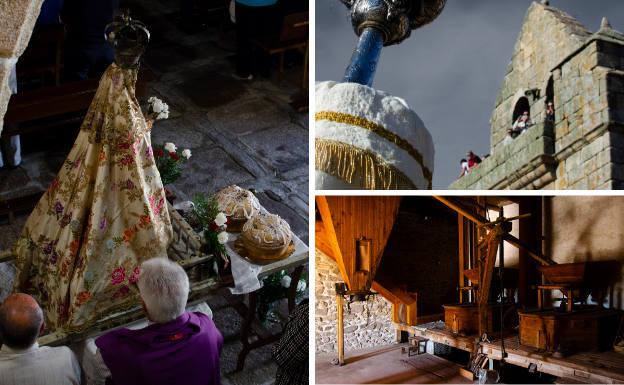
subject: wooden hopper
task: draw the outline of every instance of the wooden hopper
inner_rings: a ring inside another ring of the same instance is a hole
[[[350,292],[368,292],[371,288],[388,239],[394,224],[402,197],[390,196],[317,196],[316,203],[322,220],[323,230],[322,244],[326,244],[329,253],[336,260],[342,276]]]
[[[588,287],[602,287],[609,286],[619,271],[618,261],[597,261],[595,262],[587,262],[569,263],[538,267],[539,271],[543,274],[545,279],[552,284],[577,286],[582,285]]]

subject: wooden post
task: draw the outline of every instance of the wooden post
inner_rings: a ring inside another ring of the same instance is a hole
[[[343,320],[344,316],[344,299],[342,295],[338,294],[336,295],[337,307],[337,333],[338,355],[338,361],[340,366],[344,366],[344,324]]]
[[[459,302],[463,304],[463,298],[464,294],[462,290],[465,284],[464,273],[465,244],[464,221],[464,216],[458,213],[458,235],[459,247],[458,251],[459,267]]]

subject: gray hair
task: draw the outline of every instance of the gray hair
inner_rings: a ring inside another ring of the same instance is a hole
[[[184,313],[189,292],[189,280],[187,275],[183,268],[178,264],[162,257],[150,259],[142,263],[138,283],[139,291],[151,320],[160,323],[168,322],[178,317]]]

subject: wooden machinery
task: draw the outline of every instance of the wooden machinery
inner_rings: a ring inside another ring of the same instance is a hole
[[[620,322],[621,311],[603,308],[603,303],[614,278],[614,274],[620,270],[619,265],[616,261],[598,261],[594,262],[569,263],[550,266],[543,266],[539,268],[544,277],[545,283],[536,286],[538,297],[538,309],[519,312],[520,325],[519,338],[522,345],[563,355],[583,351],[598,351],[610,349],[613,345]],[[563,297],[557,299],[561,304],[557,307],[545,308],[545,294],[550,291],[563,293]],[[597,303],[589,305],[587,300],[590,294]]]
[[[533,258],[543,264],[550,265],[555,264],[540,254],[531,250],[518,239],[511,234],[511,221],[528,218],[531,214],[524,214],[510,218],[505,218],[501,208],[498,217],[494,221],[490,221],[483,215],[471,209],[458,200],[450,197],[435,197],[440,201],[476,225],[480,235],[476,249],[476,259],[472,268],[464,271],[464,275],[473,283],[469,286],[460,286],[460,291],[470,291],[472,300],[466,303],[453,304],[445,305],[445,323],[453,333],[473,334],[478,332],[479,336],[501,330],[501,324],[505,329],[504,322],[506,315],[512,314],[515,307],[513,301],[514,293],[518,285],[518,271],[504,267],[504,241],[524,250]],[[497,258],[499,262],[499,268],[495,267]],[[485,201],[485,211],[488,207]]]

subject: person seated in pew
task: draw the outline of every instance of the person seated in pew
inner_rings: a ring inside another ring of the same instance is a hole
[[[64,0],[61,17],[66,26],[64,70],[66,80],[73,81],[101,76],[104,71],[114,61],[114,52],[112,46],[106,41],[104,32],[106,25],[113,21],[114,16],[118,13],[119,0]]]
[[[165,258],[157,257],[141,263],[138,286],[144,310],[149,322],[147,327],[136,330],[122,328],[107,333],[94,340],[98,350],[90,366],[95,370],[93,374],[87,374],[88,383],[103,384],[108,376],[115,385],[131,384],[135,385],[146,384],[155,385],[164,384],[220,384],[220,366],[219,359],[223,343],[223,337],[208,315],[198,312],[186,312],[185,308],[189,292],[189,282],[187,274],[180,265]]]
[[[73,352],[67,347],[63,346],[57,347],[39,346],[36,339],[44,329],[44,318],[42,310],[34,298],[26,294],[16,293],[8,296],[0,308],[0,337],[3,344],[0,350],[0,384],[7,385],[52,385],[81,384],[81,369]]]

